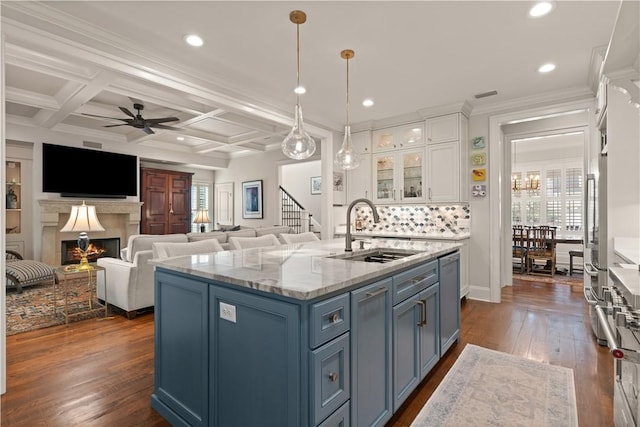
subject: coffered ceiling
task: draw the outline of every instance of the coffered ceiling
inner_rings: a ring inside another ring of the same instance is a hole
[[[306,23],[300,26],[301,80],[309,91],[300,98],[306,122],[312,125],[312,134],[319,130],[340,131],[345,121],[346,64],[339,51],[351,47],[356,53],[350,64],[350,122],[366,127],[396,116],[420,118],[436,107],[467,101],[476,111],[526,98],[531,102],[557,97],[592,93],[589,71],[594,49],[606,47],[613,28],[619,1],[559,1],[551,15],[533,20],[527,16],[529,1],[374,1],[233,2],[211,1],[2,1],[1,6],[5,51],[7,127],[42,128],[52,132],[80,135],[87,140],[137,145],[144,148],[195,155],[207,160],[260,153],[277,147],[290,128],[295,100],[296,62],[296,31],[288,16],[291,10],[302,9],[309,15]],[[143,118],[175,117],[179,120],[165,123],[180,130],[154,129],[154,135],[129,126],[104,127],[124,122],[92,117],[85,114],[128,119],[121,106],[135,114],[134,102],[144,104]],[[186,46],[183,37],[196,32],[206,43],[200,48]],[[558,64],[555,72],[542,75],[535,70],[545,61]],[[476,100],[475,94],[496,90],[498,95]],[[375,105],[367,109],[360,104],[364,98],[374,99]]]

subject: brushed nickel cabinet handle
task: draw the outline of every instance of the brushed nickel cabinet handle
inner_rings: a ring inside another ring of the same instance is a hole
[[[427,325],[427,301],[425,298],[423,301],[423,309],[424,313],[423,320],[423,325]]]
[[[367,292],[366,295],[368,297],[373,297],[387,292],[387,288],[386,287],[382,287],[372,292]]]
[[[330,372],[328,376],[331,382],[336,382],[338,379],[338,374],[334,372]]]
[[[330,317],[331,324],[332,323],[337,323],[339,320],[340,319],[338,314],[337,313],[333,313]]]
[[[425,303],[423,301],[419,300],[415,303],[420,307],[420,311],[419,320],[417,324],[417,326],[422,326],[425,322],[423,318],[423,315]]]
[[[174,212],[172,208],[172,203],[169,203],[169,214],[174,214]]]

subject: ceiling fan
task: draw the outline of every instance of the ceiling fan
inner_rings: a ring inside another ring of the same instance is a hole
[[[179,130],[179,128],[174,127],[162,124],[166,122],[177,121],[180,119],[176,117],[170,117],[146,119],[142,117],[141,112],[144,108],[143,104],[139,102],[134,102],[133,107],[138,113],[134,115],[129,109],[120,106],[118,107],[122,112],[131,117],[132,118],[119,118],[96,115],[85,113],[83,115],[94,117],[124,121],[125,123],[103,126],[106,127],[129,126],[140,129],[141,129],[146,133],[150,135],[155,133],[151,128],[155,128],[171,130]]]

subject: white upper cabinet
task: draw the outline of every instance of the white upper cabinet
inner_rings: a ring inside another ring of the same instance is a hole
[[[424,145],[424,127],[423,123],[411,124],[376,130],[372,134],[372,148],[374,153],[410,148]]]
[[[425,171],[424,160],[424,147],[417,147],[413,149],[374,154],[372,158],[374,198],[374,203],[416,203],[425,201],[424,186],[424,175]]]
[[[426,120],[427,144],[433,144],[459,140],[459,128],[458,113],[432,118]]]
[[[468,200],[469,184],[469,178],[466,174],[468,167],[468,119],[461,112],[426,120],[426,126],[431,140],[427,142],[426,151],[426,171],[425,182],[426,202],[440,203],[459,202],[464,202]]]
[[[363,131],[352,133],[352,141],[353,147],[356,152],[360,154],[371,154],[371,131],[367,130],[368,131]]]

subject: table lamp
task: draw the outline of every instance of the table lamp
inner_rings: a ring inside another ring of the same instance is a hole
[[[193,223],[197,224],[201,224],[200,227],[200,231],[203,232],[205,231],[205,224],[209,223],[211,222],[208,216],[208,211],[205,209],[198,209],[196,213]]]
[[[89,247],[90,240],[87,233],[89,231],[106,231],[100,223],[97,217],[95,206],[87,206],[83,200],[82,206],[72,206],[71,213],[69,219],[60,232],[80,232],[77,242],[81,255],[81,259],[78,270],[90,270],[94,268],[88,263],[87,254]]]

